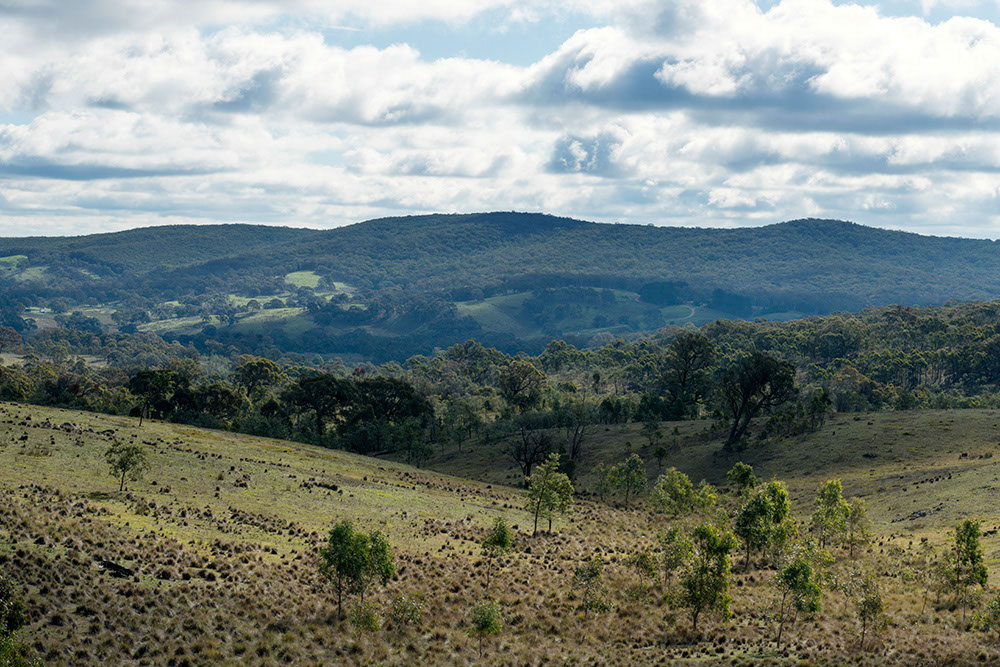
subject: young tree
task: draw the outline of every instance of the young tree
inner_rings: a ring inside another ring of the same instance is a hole
[[[846,524],[846,538],[849,549],[850,558],[854,558],[856,548],[864,547],[871,541],[872,529],[872,523],[867,514],[866,503],[862,498],[853,498],[849,503],[849,509]]]
[[[490,600],[484,600],[471,609],[471,626],[469,632],[470,637],[479,639],[479,656],[481,660],[483,653],[483,641],[485,637],[497,635],[503,630],[503,620],[501,610],[497,602]]]
[[[713,611],[725,619],[731,615],[730,606],[732,600],[729,592],[731,581],[731,553],[737,546],[737,540],[733,534],[710,523],[705,523],[695,528],[692,534],[694,546],[693,554],[681,576],[683,606],[689,608],[693,631],[697,632],[698,617],[704,612]]]
[[[986,631],[994,630],[1000,632],[1000,594],[994,594],[987,602],[982,612],[977,616],[975,626],[981,630]]]
[[[843,535],[846,530],[850,511],[849,504],[842,498],[842,486],[840,480],[828,480],[821,485],[815,503],[816,509],[812,516],[812,525],[818,535],[821,547],[825,548],[828,544],[833,542]]]
[[[399,594],[394,596],[391,600],[387,616],[389,621],[396,630],[401,631],[405,626],[418,624],[421,618],[423,607],[423,602],[421,598]]]
[[[731,423],[724,450],[734,451],[743,438],[753,419],[759,414],[764,414],[793,398],[797,392],[794,386],[795,368],[790,363],[778,360],[761,352],[756,352],[738,361],[723,377],[719,385],[719,391],[724,411]]]
[[[343,618],[342,604],[344,593],[360,593],[363,603],[365,591],[373,581],[379,581],[384,584],[391,578],[395,571],[391,550],[385,537],[380,531],[376,530],[367,535],[355,531],[351,522],[346,520],[335,525],[331,530],[326,546],[320,550],[320,572],[335,585],[338,599],[338,615]]]
[[[753,489],[758,485],[759,481],[754,474],[751,466],[742,462],[737,462],[726,474],[726,478],[729,483],[734,486],[738,494],[742,494]]]
[[[667,449],[662,444],[654,451],[654,455],[657,460],[658,468],[658,473],[662,472],[662,467],[663,461],[667,455]]]
[[[672,527],[660,535],[658,539],[660,545],[661,561],[661,568],[663,572],[663,584],[665,588],[675,575],[687,562],[694,550],[694,545],[689,536],[677,527]]]
[[[655,420],[649,420],[644,423],[640,433],[647,439],[651,448],[655,446],[662,438],[663,434],[660,428],[660,423]]]
[[[948,558],[946,571],[950,585],[954,590],[958,601],[962,606],[964,623],[968,605],[971,599],[971,592],[977,585],[985,589],[988,579],[988,571],[984,562],[984,556],[980,540],[982,535],[980,522],[976,519],[966,519],[956,529],[952,551]]]
[[[601,464],[595,467],[594,472],[596,479],[595,491],[598,495],[601,501],[608,495],[614,492],[614,476],[613,467],[605,464]]]
[[[744,542],[746,556],[744,569],[749,569],[752,553],[763,551],[772,544],[779,528],[789,515],[790,505],[788,494],[784,484],[775,479],[760,487],[744,502],[735,519],[735,532]]]
[[[367,535],[362,536],[363,551],[365,559],[361,578],[359,582],[359,592],[363,603],[366,591],[374,583],[385,585],[395,573],[395,566],[390,546],[384,533],[378,530],[373,530]]]
[[[549,521],[549,529],[551,533],[551,522],[553,514],[567,512],[572,502],[573,487],[571,482],[566,474],[559,472],[559,455],[552,452],[544,464],[539,465],[531,476],[527,479],[528,487],[526,492],[527,500],[527,510],[532,513],[534,520],[533,535],[537,534],[538,521],[540,517],[547,517]]]
[[[860,636],[860,648],[864,650],[865,639],[869,631],[876,631],[882,628],[886,621],[881,591],[874,576],[855,570],[850,575],[846,589],[848,595],[853,604],[861,627]]]
[[[513,542],[513,534],[507,523],[502,517],[497,517],[482,543],[483,553],[487,560],[487,569],[486,590],[489,591],[494,560],[503,556],[510,552]]]
[[[371,634],[378,631],[382,625],[382,620],[378,605],[373,601],[366,602],[362,601],[351,610],[349,617],[350,624],[354,627],[357,632]]]
[[[628,508],[630,495],[638,494],[645,490],[647,482],[644,464],[639,456],[633,453],[622,463],[614,467],[614,473],[615,487],[623,494],[625,507]]]
[[[776,586],[781,593],[779,609],[779,626],[776,641],[780,645],[783,629],[787,616],[786,611],[789,602],[793,612],[792,624],[799,614],[810,614],[818,612],[821,606],[821,591],[811,564],[805,556],[799,555],[789,563],[780,571],[775,579]]]
[[[690,478],[685,474],[675,468],[671,468],[664,474],[659,476],[655,484],[651,495],[654,506],[667,513],[675,515],[685,512],[693,511],[697,506],[697,496]]]
[[[589,558],[574,569],[573,587],[581,591],[581,604],[587,614],[591,611],[600,612],[608,610],[608,605],[604,598],[603,571],[604,564],[601,555],[596,555]]]
[[[131,444],[116,441],[105,451],[105,456],[110,468],[110,474],[120,479],[119,493],[123,491],[125,482],[127,476],[134,481],[141,479],[143,473],[150,467],[144,451],[139,445]]]

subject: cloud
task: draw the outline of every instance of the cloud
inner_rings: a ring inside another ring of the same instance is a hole
[[[245,0],[83,0],[74,4],[50,0],[0,0],[0,194],[0,226],[11,233],[37,232],[49,220],[51,233],[172,222],[240,221],[327,227],[385,214],[511,209],[549,212],[590,219],[689,225],[761,224],[805,216],[834,217],[926,231],[1000,237],[1000,84],[993,71],[1000,60],[1000,28],[990,21],[959,16],[932,22],[914,0],[912,16],[885,16],[875,5],[814,0],[783,0],[763,6],[749,0],[528,0],[346,2]],[[397,28],[435,22],[457,37],[553,17],[581,28],[529,67],[470,57],[427,58]],[[328,34],[335,27],[359,28],[375,45],[340,46]]]

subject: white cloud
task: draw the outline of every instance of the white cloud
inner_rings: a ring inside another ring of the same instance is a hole
[[[538,210],[592,219],[698,225],[772,222],[804,216],[828,216],[928,231],[996,236],[1000,165],[1000,83],[993,71],[1000,60],[1000,28],[985,20],[958,17],[932,24],[921,16],[886,18],[875,7],[818,0],[783,0],[766,12],[749,0],[577,0],[456,2],[205,0],[198,2],[130,2],[23,0],[0,9],[0,227],[13,233],[67,230],[67,220],[83,229],[183,221],[241,220],[326,227],[384,214],[502,209]],[[323,39],[321,28],[346,24],[372,32],[434,19],[459,32],[488,11],[500,21],[528,21],[583,12],[601,23],[578,31],[553,52],[529,68],[467,57],[430,60],[409,44],[340,48]],[[34,120],[4,123],[4,114],[28,114]]]

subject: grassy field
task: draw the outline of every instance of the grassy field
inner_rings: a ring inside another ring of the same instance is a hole
[[[820,431],[753,447],[737,455],[723,454],[720,434],[711,432],[709,421],[663,422],[661,430],[668,453],[661,468],[676,467],[697,481],[703,478],[716,485],[725,485],[724,473],[739,459],[752,465],[760,478],[776,477],[787,483],[795,509],[803,520],[810,514],[817,487],[830,478],[842,479],[845,497],[865,497],[873,521],[880,532],[907,541],[924,538],[941,545],[958,522],[972,515],[984,519],[984,530],[1000,530],[1000,510],[995,501],[1000,485],[1000,441],[1000,412],[989,410],[916,411],[833,416]],[[640,433],[641,423],[622,426],[594,426],[585,442],[584,455],[577,468],[577,486],[585,490],[595,487],[594,469],[597,465],[618,463],[634,451],[646,462],[647,476],[652,481],[660,470],[648,440]],[[521,477],[517,465],[503,455],[504,442],[485,447],[467,448],[460,455],[453,445],[436,455],[427,465],[436,470],[492,483],[517,484]],[[985,541],[987,555],[1000,576],[1000,536],[993,535]],[[550,434],[557,443],[564,436],[557,429]]]
[[[314,289],[318,287],[321,277],[313,271],[298,271],[290,273],[285,276],[285,282],[296,287],[308,287]]]
[[[636,451],[652,459],[635,426],[599,428],[589,439],[574,513],[556,521],[554,534],[532,535],[514,475],[495,448],[447,449],[432,462],[439,470],[486,478],[480,482],[311,446],[168,424],[29,406],[0,404],[0,565],[25,591],[31,622],[24,635],[48,664],[471,664],[479,661],[475,642],[467,636],[469,607],[486,594],[478,542],[492,518],[503,515],[517,528],[517,548],[489,592],[504,609],[506,630],[487,647],[486,664],[963,664],[1000,661],[998,647],[981,634],[963,630],[959,612],[944,602],[921,609],[924,594],[904,574],[921,557],[910,543],[924,536],[941,545],[949,529],[968,514],[978,514],[992,531],[1000,513],[992,506],[998,471],[991,457],[1000,416],[994,412],[922,412],[836,417],[820,432],[746,453],[758,474],[787,480],[798,519],[806,519],[817,484],[831,477],[843,478],[846,494],[866,497],[879,535],[866,557],[882,581],[889,621],[880,641],[860,651],[852,607],[837,591],[824,593],[824,611],[813,621],[796,623],[782,647],[773,643],[775,594],[769,569],[736,570],[733,620],[704,622],[700,635],[691,635],[686,615],[663,600],[659,584],[641,579],[625,564],[631,552],[652,547],[655,534],[673,522],[689,523],[704,518],[670,519],[642,507],[624,508],[587,499],[591,465]],[[360,635],[336,615],[333,591],[317,574],[316,550],[332,523],[345,518],[386,532],[397,555],[398,574],[376,598],[383,602],[395,594],[420,595],[425,602],[423,618],[416,626]],[[700,421],[664,426],[667,442],[680,445],[665,463],[717,482],[734,460],[717,455],[718,443]],[[584,614],[572,585],[572,568],[594,552],[604,554],[610,612]],[[139,443],[150,457],[151,470],[120,495],[102,457],[113,440]],[[133,575],[117,579],[99,568],[98,558],[130,568]],[[984,539],[991,570],[997,572],[997,536]],[[844,572],[854,564],[841,552],[832,570]],[[717,512],[732,511],[732,501],[724,494]],[[656,474],[656,462],[647,461],[649,478]]]

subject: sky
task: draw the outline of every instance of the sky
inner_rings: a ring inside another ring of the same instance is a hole
[[[326,229],[377,217],[441,212],[534,211],[605,222],[712,227],[762,225],[806,217],[831,218],[927,234],[1000,238],[1000,0],[375,0],[0,0],[0,236],[88,234],[161,224],[240,222]]]

